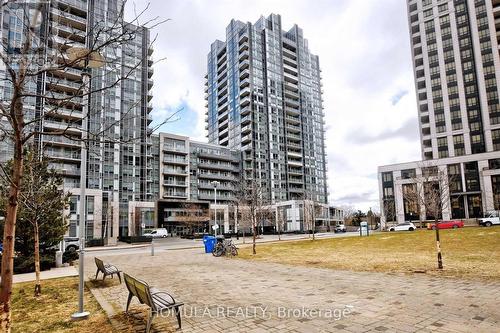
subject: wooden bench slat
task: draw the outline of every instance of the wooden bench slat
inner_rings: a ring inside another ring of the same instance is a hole
[[[166,309],[175,308],[179,327],[180,330],[181,326],[181,320],[179,308],[183,303],[176,302],[172,296],[165,292],[160,291],[154,287],[150,287],[146,282],[136,279],[125,273],[124,278],[126,286],[129,292],[126,309],[127,311],[131,300],[133,296],[137,297],[140,303],[148,305],[151,309],[148,319],[147,330],[148,332],[152,315]]]

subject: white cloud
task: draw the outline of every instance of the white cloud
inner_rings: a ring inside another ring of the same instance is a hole
[[[330,202],[334,204],[353,204],[362,209],[377,208],[378,190],[376,176],[377,166],[420,158],[416,115],[417,116],[407,25],[406,2],[398,0],[373,1],[359,0],[318,0],[313,2],[302,0],[258,0],[250,2],[242,0],[157,0],[150,3],[149,15],[172,19],[155,30],[158,35],[154,56],[158,59],[166,56],[166,60],[155,66],[154,106],[161,109],[174,108],[184,102],[197,113],[198,119],[192,135],[198,139],[204,137],[204,76],[206,69],[206,56],[212,42],[216,39],[224,40],[226,27],[232,19],[254,22],[261,16],[276,13],[281,15],[283,28],[287,29],[296,23],[303,29],[311,51],[319,56],[322,70],[327,131],[326,138],[329,160]],[[397,130],[414,119],[415,129],[406,135]],[[375,138],[372,142],[360,143],[355,140],[358,135]],[[404,91],[409,91],[393,106],[394,97]],[[146,6],[146,1],[136,1],[136,6],[140,8]]]

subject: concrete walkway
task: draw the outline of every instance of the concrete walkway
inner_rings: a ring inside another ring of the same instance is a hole
[[[132,254],[124,256],[109,256],[103,258],[129,274],[145,281],[161,290],[168,291],[185,304],[183,312],[183,332],[294,332],[449,332],[486,332],[499,333],[500,327],[500,282],[486,282],[436,278],[424,275],[402,275],[340,271],[215,257],[202,253],[201,249],[160,252],[153,257],[145,254]],[[144,331],[146,308],[138,304],[137,300],[132,301],[131,315],[126,317],[123,313],[128,293],[125,286],[115,279],[104,282],[96,281],[92,290],[118,330],[133,328],[137,332]],[[165,313],[163,317],[155,318],[152,326],[155,332],[176,332],[176,320],[170,313]],[[86,277],[91,278],[94,273],[93,259],[87,258]]]
[[[43,280],[47,279],[67,277],[74,276],[78,276],[78,272],[76,268],[72,266],[67,267],[55,268],[47,271],[42,271],[40,274],[40,278]],[[13,277],[13,282],[16,283],[35,281],[35,273],[15,274]]]
[[[197,239],[193,240],[187,239],[182,239],[178,237],[167,237],[167,238],[154,239],[156,249],[174,250],[203,248],[203,243],[202,239]],[[116,245],[96,247],[87,247],[85,252],[95,252],[122,251],[150,248],[151,243],[146,243],[128,244],[120,242],[120,243]],[[359,236],[358,232],[341,233],[337,234],[332,232],[328,233],[318,233],[315,235],[317,239],[343,237],[354,237]],[[308,239],[310,236],[306,234],[285,234],[281,236],[282,241],[288,241]],[[262,235],[256,239],[256,243],[260,243],[277,242],[279,239],[277,235]],[[233,242],[238,246],[247,245],[252,243],[252,237],[246,237],[232,238]],[[379,231],[370,231],[373,233],[377,233]]]

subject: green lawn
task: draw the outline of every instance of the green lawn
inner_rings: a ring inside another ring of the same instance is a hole
[[[440,230],[444,267],[443,271],[437,270],[435,231],[422,230],[411,232],[387,232],[375,234],[368,237],[351,237],[285,242],[257,245],[257,255],[253,256],[250,247],[245,247],[240,250],[239,257],[245,259],[343,270],[389,272],[419,273],[424,272],[428,274],[468,278],[478,278],[492,280],[500,280],[500,227],[487,228],[472,227],[454,230]]]
[[[58,279],[42,280],[42,295],[37,298],[33,296],[34,286],[34,282],[30,282],[14,284],[12,304],[13,314],[13,327],[12,331],[21,333],[32,332],[71,332],[77,333],[114,332],[105,312],[103,311],[88,289],[85,290],[85,310],[90,311],[91,315],[86,321],[72,321],[71,316],[78,308],[78,278],[76,277]]]

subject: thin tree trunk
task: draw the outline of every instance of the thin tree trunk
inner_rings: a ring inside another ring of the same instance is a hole
[[[312,210],[313,208],[312,215],[313,215],[312,218],[312,239],[314,242],[315,238],[315,209],[314,202],[313,200],[313,205]]]
[[[437,250],[438,268],[439,269],[443,269],[443,265],[442,258],[440,240],[439,229],[438,225],[438,221],[436,218],[435,223],[436,242]]]
[[[4,332],[9,333],[11,329],[11,302],[13,269],[14,249],[15,231],[17,216],[19,191],[21,184],[21,176],[23,171],[22,144],[20,136],[20,131],[16,131],[16,135],[14,146],[14,158],[11,182],[9,190],[8,205],[6,209],[6,213],[4,229],[3,242],[2,264],[1,271],[0,294],[0,332]]]
[[[38,223],[39,222],[35,221],[34,228],[34,252],[35,274],[36,277],[35,282],[35,288],[34,293],[35,297],[40,296],[41,294],[40,272],[40,262],[39,241],[39,228]]]
[[[253,228],[253,241],[252,250],[254,256],[256,253],[256,227],[257,229],[256,223],[253,223],[252,230]]]

